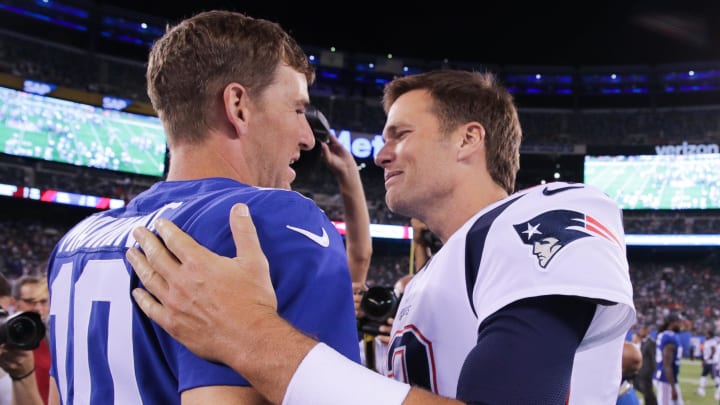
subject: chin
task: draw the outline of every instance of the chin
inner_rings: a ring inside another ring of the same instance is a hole
[[[388,208],[392,213],[400,215],[408,216],[404,213],[408,211],[406,208],[406,202],[392,197],[389,193],[386,197],[386,204]]]

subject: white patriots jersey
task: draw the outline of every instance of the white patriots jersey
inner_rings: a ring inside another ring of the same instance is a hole
[[[713,363],[713,364],[717,362],[718,342],[718,337],[715,336],[710,338],[706,339],[703,345],[703,358],[706,363]]]
[[[636,320],[626,255],[621,210],[608,196],[596,189],[582,184],[555,182],[518,192],[481,210],[452,235],[421,271],[416,274],[407,286],[394,321],[388,359],[388,376],[429,390],[442,396],[455,397],[460,372],[466,357],[476,343],[479,325],[490,315],[511,303],[526,298],[547,295],[571,295],[619,303],[615,305],[599,305],[575,358],[570,391],[570,403],[585,404],[615,403],[621,370],[622,337]],[[599,370],[592,359],[606,359]]]

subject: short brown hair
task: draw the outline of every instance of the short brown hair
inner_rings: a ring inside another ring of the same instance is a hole
[[[238,82],[247,88],[251,96],[260,95],[272,83],[276,70],[283,62],[306,76],[309,85],[314,82],[315,73],[304,52],[294,39],[276,23],[235,12],[215,10],[198,13],[171,28],[153,44],[150,52],[146,76],[149,96],[154,108],[162,120],[168,136],[168,141],[179,140],[193,143],[201,140],[203,131],[210,128],[209,112],[220,102],[224,88],[231,82]]]
[[[13,289],[13,297],[18,300],[22,299],[21,293],[22,287],[26,285],[38,285],[45,282],[45,279],[37,276],[28,275],[24,275],[19,278],[14,282]]]
[[[433,99],[433,110],[439,119],[442,131],[447,133],[464,124],[473,121],[481,123],[486,130],[485,144],[487,151],[486,159],[489,173],[492,179],[510,194],[514,192],[516,176],[519,169],[520,147],[522,133],[517,111],[512,96],[497,80],[494,74],[457,70],[443,69],[407,76],[393,80],[384,89],[383,105],[386,113],[397,99],[405,93],[415,90],[427,90]]]

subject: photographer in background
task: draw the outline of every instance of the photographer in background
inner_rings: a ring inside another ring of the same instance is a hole
[[[387,369],[387,358],[390,339],[390,333],[399,302],[404,292],[406,287],[412,278],[413,274],[408,274],[397,280],[391,292],[394,296],[392,305],[385,297],[386,302],[382,303],[385,313],[377,315],[383,318],[382,320],[376,319],[374,322],[368,319],[365,308],[367,308],[372,300],[368,300],[367,291],[363,294],[360,294],[361,299],[356,301],[357,305],[358,321],[359,328],[363,333],[363,339],[361,342],[361,361],[365,366],[378,372],[384,375]],[[379,308],[372,308],[371,309],[376,310]]]
[[[388,295],[387,287],[375,287],[370,291],[366,289],[354,290],[356,313],[358,320],[358,329],[363,335],[361,343],[361,360],[365,366],[385,375],[387,367],[387,357],[391,331],[397,307],[407,285],[415,273],[421,269],[427,262],[442,246],[442,241],[433,234],[422,221],[411,217],[411,224],[413,231],[410,253],[410,273],[398,279]]]
[[[47,281],[44,277],[30,276],[24,276],[16,280],[13,291],[16,312],[29,311],[38,313],[47,327],[47,322],[49,315],[49,294]],[[51,362],[51,356],[49,348],[47,336],[41,340],[39,346],[32,351],[34,360],[35,377],[41,398],[46,405],[48,403],[49,387],[49,373]],[[25,376],[26,373],[16,375]]]
[[[35,358],[32,351],[8,348],[6,344],[0,344],[0,405],[43,405],[47,400],[46,396],[44,400],[41,395],[36,377],[36,371]],[[13,315],[16,307],[12,284],[0,273],[0,307],[8,314]],[[30,287],[26,278],[22,278],[17,281],[17,285],[23,282],[27,291]],[[43,340],[47,346],[46,339]],[[44,293],[47,294],[47,288]]]
[[[365,195],[358,167],[353,156],[337,139],[333,134],[327,133],[327,142],[318,142],[322,150],[321,159],[333,174],[337,181],[343,205],[345,224],[345,241],[348,265],[354,293],[358,291],[362,292],[365,288],[366,279],[372,255],[372,239],[370,233],[370,219]]]
[[[6,366],[3,362],[3,360],[0,355],[0,405],[10,405],[12,402],[12,381],[8,372],[5,368]],[[2,273],[0,273],[0,306],[5,312],[12,313],[14,310],[14,299],[12,293],[12,285]]]

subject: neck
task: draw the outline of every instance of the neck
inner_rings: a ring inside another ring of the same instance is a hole
[[[509,196],[505,190],[494,182],[487,184],[475,187],[464,187],[461,192],[449,193],[447,198],[435,207],[429,207],[424,211],[428,214],[425,218],[417,217],[427,224],[429,229],[445,243],[455,232],[473,216],[486,207]]]
[[[216,177],[230,178],[248,184],[253,184],[252,173],[242,156],[236,156],[234,147],[223,141],[224,137],[208,136],[204,142],[196,144],[187,144],[175,145],[170,152],[170,161],[167,180],[172,181],[193,180]]]

